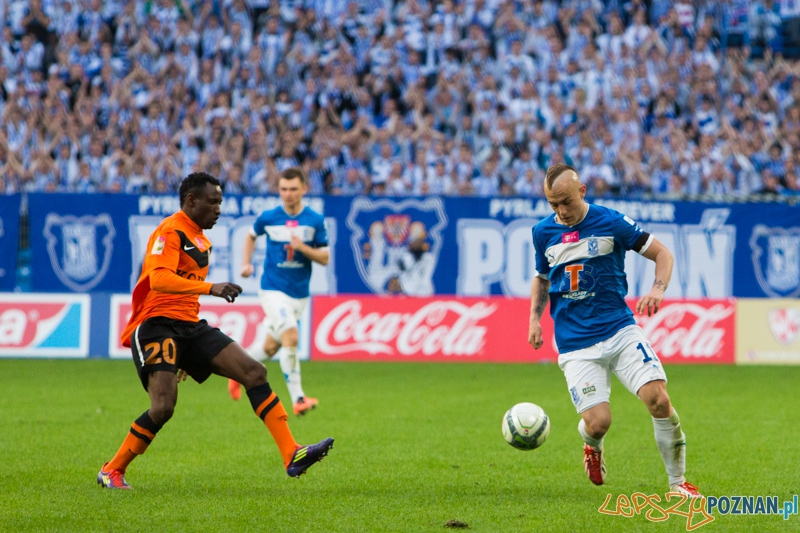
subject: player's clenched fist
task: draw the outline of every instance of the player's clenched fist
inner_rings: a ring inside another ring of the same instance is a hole
[[[542,330],[541,326],[537,323],[531,322],[529,328],[528,342],[532,345],[534,349],[539,349],[543,345]]]
[[[250,263],[245,263],[242,267],[240,273],[242,277],[247,278],[251,276],[254,272],[254,266]]]
[[[210,293],[211,295],[223,298],[230,303],[234,302],[237,296],[241,294],[243,290],[241,286],[235,284],[230,282],[219,283],[213,284]]]

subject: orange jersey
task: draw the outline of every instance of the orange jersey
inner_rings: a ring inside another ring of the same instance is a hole
[[[129,348],[132,332],[147,318],[158,316],[193,322],[199,321],[199,294],[210,294],[212,283],[204,281],[208,272],[209,258],[212,246],[200,227],[196,224],[182,211],[178,212],[164,219],[150,237],[141,273],[132,295],[132,315],[121,337],[122,344]]]

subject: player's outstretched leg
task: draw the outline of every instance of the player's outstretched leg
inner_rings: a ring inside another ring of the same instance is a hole
[[[316,463],[321,461],[333,447],[334,438],[326,438],[316,444],[303,446],[298,447],[292,459],[286,469],[288,475],[292,477],[298,477],[305,473],[307,469]]]
[[[290,431],[287,423],[288,417],[282,404],[267,382],[247,390],[248,396],[255,412],[264,422],[271,433],[282,455],[287,474],[292,477],[297,477],[303,474],[308,468],[322,459],[333,446],[334,438],[328,438],[316,444],[302,446],[297,444]]]

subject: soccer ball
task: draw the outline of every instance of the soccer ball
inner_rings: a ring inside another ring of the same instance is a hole
[[[548,416],[540,406],[532,403],[519,403],[510,408],[503,417],[502,430],[505,440],[512,446],[520,450],[532,450],[542,445],[548,437],[550,429],[550,424]]]

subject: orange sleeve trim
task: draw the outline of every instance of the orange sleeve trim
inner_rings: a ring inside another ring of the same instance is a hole
[[[151,290],[155,290],[161,292],[175,294],[209,294],[213,284],[204,281],[184,279],[166,268],[156,268],[149,274]]]

